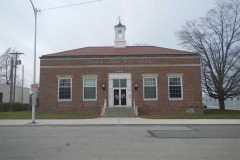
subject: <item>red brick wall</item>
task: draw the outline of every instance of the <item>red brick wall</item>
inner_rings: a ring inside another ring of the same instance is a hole
[[[100,106],[104,104],[104,99],[108,99],[108,73],[131,73],[132,77],[132,98],[135,99],[136,104],[139,108],[139,114],[142,115],[167,114],[185,114],[187,108],[192,107],[195,109],[195,113],[199,114],[203,113],[201,105],[202,101],[201,86],[200,63],[199,58],[151,58],[146,59],[114,59],[108,60],[100,59],[84,59],[58,60],[54,59],[50,60],[41,59],[40,80],[40,112],[63,113],[74,113],[90,115],[100,115],[101,110]],[[158,100],[152,101],[143,101],[143,79],[142,74],[157,74]],[[182,74],[183,90],[183,100],[172,101],[168,99],[168,76],[166,75],[171,74]],[[83,79],[82,75],[98,75],[97,80],[97,101],[89,102],[83,101],[83,93],[82,83]],[[72,101],[58,102],[57,93],[58,95],[58,75],[72,75]],[[133,85],[134,83],[138,83],[138,87],[136,91]],[[197,66],[184,66],[182,65],[195,64]],[[105,90],[101,87],[103,83],[106,85]]]

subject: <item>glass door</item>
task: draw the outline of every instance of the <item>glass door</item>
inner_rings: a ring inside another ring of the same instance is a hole
[[[120,102],[121,104],[119,105],[126,106],[126,89],[121,89],[121,97]]]
[[[126,106],[126,89],[114,89],[114,106]]]
[[[127,104],[126,94],[127,88],[127,80],[125,79],[114,79],[113,81],[113,85],[114,91],[113,89],[114,94],[113,92],[114,96],[114,106],[126,106]]]
[[[119,89],[114,89],[114,106],[119,106],[120,105],[119,100],[120,99],[119,94]]]

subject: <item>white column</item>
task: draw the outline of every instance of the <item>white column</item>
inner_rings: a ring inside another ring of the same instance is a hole
[[[113,102],[113,78],[112,80],[109,76],[108,78],[108,104],[109,106],[107,107],[113,107],[114,103]]]
[[[131,79],[127,79],[127,96],[126,94],[127,98],[127,107],[132,107],[132,86]]]

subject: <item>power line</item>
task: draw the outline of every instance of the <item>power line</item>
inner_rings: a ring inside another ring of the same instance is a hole
[[[33,77],[33,75],[28,72],[24,71],[24,74],[29,75],[27,76]],[[39,78],[39,76],[35,76],[38,78]],[[21,69],[18,70],[23,71]]]
[[[93,3],[100,1],[103,1],[101,0],[96,0],[92,1],[85,2],[74,4],[62,6],[54,7],[50,8],[42,9],[42,11],[50,10],[63,8],[72,7],[74,6],[86,4]]]

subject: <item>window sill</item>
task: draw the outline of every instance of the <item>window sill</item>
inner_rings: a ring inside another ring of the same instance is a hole
[[[91,100],[87,100],[89,99],[85,100],[87,99],[83,100],[83,102],[96,102],[97,100],[98,99]]]
[[[168,100],[171,101],[182,101],[184,99],[182,98],[173,98],[175,99],[172,98]]]
[[[144,101],[158,101],[158,99],[144,99]]]
[[[62,100],[58,100],[58,102],[71,102],[73,100],[71,99],[60,99]]]

